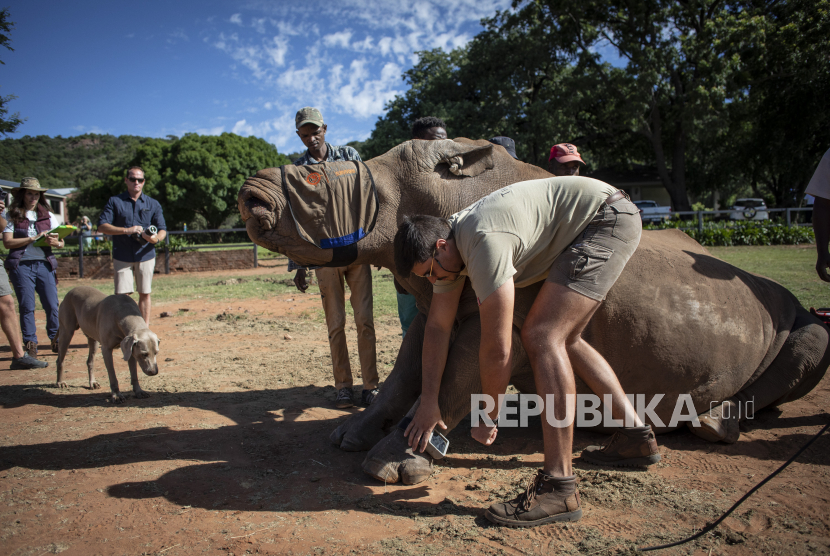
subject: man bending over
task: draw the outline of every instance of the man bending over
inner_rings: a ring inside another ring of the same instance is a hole
[[[433,283],[433,297],[425,329],[421,402],[407,430],[410,445],[423,451],[436,424],[445,429],[438,404],[439,389],[448,353],[451,332],[465,280],[469,278],[480,304],[481,336],[479,359],[482,393],[496,399],[506,391],[511,375],[514,290],[545,280],[521,329],[521,342],[530,359],[538,395],[546,400],[553,396],[555,418],[567,424],[556,428],[543,418],[544,465],[526,492],[514,500],[492,505],[486,515],[492,522],[512,526],[533,526],[556,521],[575,521],[583,515],[571,463],[575,407],[575,373],[600,397],[610,393],[613,417],[633,426],[620,428],[604,447],[589,446],[581,456],[591,463],[622,466],[647,465],[661,461],[652,430],[640,420],[607,361],[580,336],[638,245],[642,231],[638,208],[621,192],[604,182],[582,177],[555,177],[517,183],[494,192],[447,219],[420,214],[404,220],[394,238],[395,264],[401,276],[411,272]],[[496,439],[499,404],[488,414],[494,425],[479,424],[472,429],[473,438],[488,446]]]

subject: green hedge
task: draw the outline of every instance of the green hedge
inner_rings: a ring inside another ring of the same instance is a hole
[[[697,229],[696,222],[687,222],[695,226],[682,230],[703,246],[733,246],[756,245],[794,245],[815,243],[815,236],[812,228],[808,226],[796,226],[788,227],[782,224],[765,221],[756,222],[732,221],[724,222],[706,223],[702,232]],[[647,224],[643,229],[659,229],[678,228],[677,223],[670,222],[665,224]]]

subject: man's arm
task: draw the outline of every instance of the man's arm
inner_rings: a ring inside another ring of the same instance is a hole
[[[115,211],[114,203],[111,197],[106,204],[99,218],[98,225],[98,231],[103,234],[111,236],[120,235],[131,235],[135,233],[141,233],[143,229],[141,226],[134,226],[127,228],[114,225]]]
[[[432,300],[425,328],[422,356],[422,389],[419,406],[411,422],[404,433],[409,439],[409,445],[414,449],[423,452],[436,424],[440,425],[443,429],[447,428],[441,417],[438,401],[440,386],[449,350],[449,342],[464,284],[449,292],[433,294]]]
[[[830,241],[830,199],[815,196],[812,223],[816,238],[817,258],[816,269],[819,276],[824,282],[830,282],[830,276],[827,271],[830,266],[830,253],[828,250],[828,244]]]
[[[152,244],[156,244],[165,239],[167,234],[166,229],[166,223],[163,217],[161,206],[157,202],[150,220],[151,224],[157,228],[157,233],[153,235],[148,234],[145,229],[141,232],[143,237],[148,242]]]
[[[495,440],[497,432],[495,424],[499,411],[498,396],[504,394],[510,381],[512,366],[512,332],[515,289],[512,277],[486,299],[479,307],[481,322],[481,338],[479,360],[482,393],[493,398],[495,405],[489,416],[495,425],[491,427],[482,424],[472,429],[472,436],[481,443],[489,446]]]

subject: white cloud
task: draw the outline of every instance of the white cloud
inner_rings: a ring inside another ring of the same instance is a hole
[[[170,44],[175,44],[179,40],[190,41],[188,36],[183,29],[177,28],[174,32],[170,33],[167,42]]]
[[[351,31],[346,30],[326,35],[323,38],[323,44],[329,47],[333,47],[348,48],[352,35]]]
[[[201,128],[196,130],[195,133],[202,135],[221,135],[224,131],[224,126],[218,126],[210,128]]]
[[[269,59],[272,64],[277,67],[282,67],[285,63],[285,57],[289,49],[288,37],[274,36],[270,46],[267,42],[263,47],[263,48]]]
[[[273,119],[260,122],[248,122],[245,118],[236,122],[231,131],[233,133],[244,136],[254,136],[263,138],[275,145],[278,149],[283,148],[296,138],[294,123],[294,113],[285,112],[278,117]]]
[[[91,126],[77,125],[72,128],[82,134],[92,133],[93,134],[106,134],[110,132],[98,126]]]
[[[346,137],[366,139],[376,116],[383,115],[385,104],[403,91],[402,73],[418,60],[415,52],[436,48],[449,50],[466,45],[481,29],[480,18],[494,16],[497,10],[510,10],[511,0],[454,0],[451,4],[439,0],[343,0],[334,3],[322,0],[307,0],[286,11],[281,4],[259,0],[247,0],[243,13],[234,14],[212,34],[211,44],[228,56],[233,75],[254,93],[235,106],[231,102],[225,110],[232,117],[234,133],[263,137],[277,146],[295,149],[294,112],[301,106],[314,105],[322,110],[328,121],[335,121],[340,142]]]
[[[252,20],[252,26],[257,33],[263,34],[266,32],[265,28],[266,18],[256,18]]]
[[[399,81],[402,69],[394,63],[388,63],[384,65],[377,79],[370,79],[366,61],[361,59],[351,62],[348,74],[348,82],[336,90],[332,100],[335,106],[347,113],[360,118],[366,118],[383,113],[384,104],[402,92],[393,88]],[[336,67],[333,75],[338,83],[342,77],[342,71],[341,67]]]

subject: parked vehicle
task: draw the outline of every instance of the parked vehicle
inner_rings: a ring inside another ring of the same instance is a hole
[[[769,215],[764,200],[760,198],[738,198],[730,210],[729,219],[738,221],[743,220],[753,220],[758,221],[765,220],[769,220]]]
[[[661,222],[671,219],[671,206],[660,206],[656,201],[650,200],[640,200],[633,203],[640,209],[640,214],[643,222]]]

